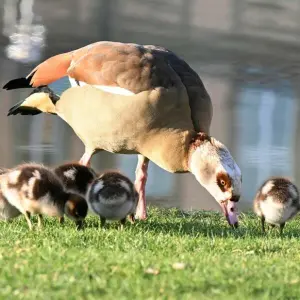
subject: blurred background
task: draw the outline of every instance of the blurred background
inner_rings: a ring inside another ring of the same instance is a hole
[[[277,0],[125,0],[0,0],[0,88],[11,79],[27,75],[32,68],[50,56],[75,49],[96,41],[106,40],[160,45],[169,48],[185,59],[200,76],[212,98],[214,111],[211,133],[229,148],[242,170],[243,176],[243,196],[239,205],[241,210],[250,209],[257,187],[268,177],[274,175],[288,176],[300,185],[300,113],[299,109],[300,89],[300,0],[281,1]],[[9,167],[29,160],[54,165],[71,160],[79,160],[85,149],[70,127],[57,117],[47,115],[6,117],[7,110],[15,103],[28,96],[30,90],[5,91],[0,89],[0,137],[0,166]],[[217,203],[196,181],[192,175],[176,175],[168,173],[151,163],[147,188],[148,202],[170,207],[176,206],[185,209],[219,209]],[[132,155],[115,155],[107,153],[99,153],[92,159],[92,165],[99,171],[109,168],[119,168],[133,180],[137,157]],[[67,79],[63,79],[50,86],[59,94],[70,85]]]

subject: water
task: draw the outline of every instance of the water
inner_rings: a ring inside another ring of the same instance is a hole
[[[240,205],[241,209],[251,208],[253,195],[263,180],[272,175],[284,175],[300,183],[300,161],[299,116],[300,1],[242,0],[218,0],[218,8],[209,0],[144,1],[98,0],[62,0],[58,1],[26,0],[1,0],[0,5],[0,64],[1,68],[0,81],[1,87],[10,79],[26,75],[34,66],[47,57],[74,49],[98,40],[110,40],[162,45],[171,49],[183,57],[198,72],[213,100],[214,114],[211,133],[229,148],[243,172],[243,195]],[[22,162],[32,160],[52,165],[71,160],[78,160],[83,152],[83,146],[70,127],[57,117],[45,115],[5,117],[9,108],[29,94],[29,90],[1,91],[0,121],[1,145],[0,166],[11,167]],[[170,174],[150,163],[147,193],[149,202],[165,206],[175,206],[187,209],[219,209],[215,201],[196,181],[191,174],[179,175]],[[92,164],[99,171],[109,168],[119,168],[133,179],[137,156],[115,155],[101,152],[93,158]],[[69,85],[65,79],[51,85],[58,93]]]

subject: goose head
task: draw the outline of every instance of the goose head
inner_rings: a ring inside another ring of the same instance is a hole
[[[230,225],[236,227],[238,226],[237,209],[236,204],[239,200],[241,193],[242,177],[240,169],[234,160],[229,151],[222,143],[204,133],[199,133],[192,141],[190,148],[190,153],[188,162],[190,171],[195,176],[197,180],[216,200],[220,205],[227,220]]]

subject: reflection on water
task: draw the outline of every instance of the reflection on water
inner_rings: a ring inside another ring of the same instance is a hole
[[[170,48],[185,58],[200,75],[212,98],[214,107],[214,115],[211,134],[226,144],[235,157],[243,172],[243,196],[240,208],[249,208],[256,190],[263,180],[272,175],[286,175],[300,184],[300,161],[297,154],[300,145],[298,136],[299,118],[299,59],[300,1],[276,2],[265,0],[219,0],[218,9],[208,0],[147,1],[61,0],[59,8],[54,8],[51,2],[36,0],[5,0],[0,3],[1,22],[2,28],[0,38],[1,51],[0,55],[1,69],[0,80],[1,86],[9,80],[26,74],[38,63],[49,56],[68,51],[98,40],[114,40],[161,45]],[[0,109],[3,115],[0,119],[1,145],[0,165],[9,167],[21,162],[32,160],[52,165],[68,160],[78,160],[83,152],[83,146],[70,127],[57,117],[47,115],[6,117],[6,113],[12,105],[29,94],[29,90],[1,91]],[[196,208],[219,209],[216,203],[190,174],[178,175],[170,174],[150,163],[147,189],[148,199],[155,203],[167,206],[177,206],[187,209]],[[100,153],[91,160],[96,169],[119,168],[133,179],[137,156],[115,155],[108,153]],[[64,78],[50,85],[59,94],[69,86],[68,80]]]
[[[24,0],[20,2],[16,0],[5,0],[3,8],[3,35],[9,37],[9,42],[5,49],[6,56],[13,60],[25,63],[35,62],[41,59],[41,50],[44,46],[45,29],[43,25],[35,23],[33,11],[34,0]]]

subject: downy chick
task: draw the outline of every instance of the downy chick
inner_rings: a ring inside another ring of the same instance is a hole
[[[101,224],[102,228],[105,224],[106,220],[116,220],[120,221],[122,230],[126,220],[127,216],[129,216],[129,220],[134,224],[134,215],[136,210],[138,198],[138,194],[132,182],[129,178],[118,172],[106,172],[93,181],[88,190],[87,194],[87,198],[89,209],[94,213],[100,216]]]
[[[30,230],[32,229],[32,224],[30,218],[31,214],[38,214],[38,226],[42,227],[42,215],[55,216],[61,218],[65,214],[76,223],[77,227],[81,227],[83,220],[87,214],[87,204],[84,198],[79,195],[67,192],[59,179],[50,169],[38,164],[31,163],[17,166],[1,176],[0,185],[3,194],[10,204],[17,208],[25,216]]]
[[[85,199],[88,187],[96,177],[97,175],[91,167],[85,166],[77,162],[69,162],[71,163],[66,163],[58,166],[53,169],[54,173],[57,175],[62,182],[66,190],[73,193],[81,195]],[[60,220],[63,222],[63,218]]]
[[[265,232],[265,222],[269,223],[273,228],[276,224],[280,226],[280,233],[282,233],[284,227],[286,222],[294,217],[298,213],[300,209],[299,194],[297,187],[289,180],[285,178],[279,177],[274,177],[276,178],[271,178],[265,181],[259,189],[254,200],[254,210],[257,215],[261,218],[262,231]]]

